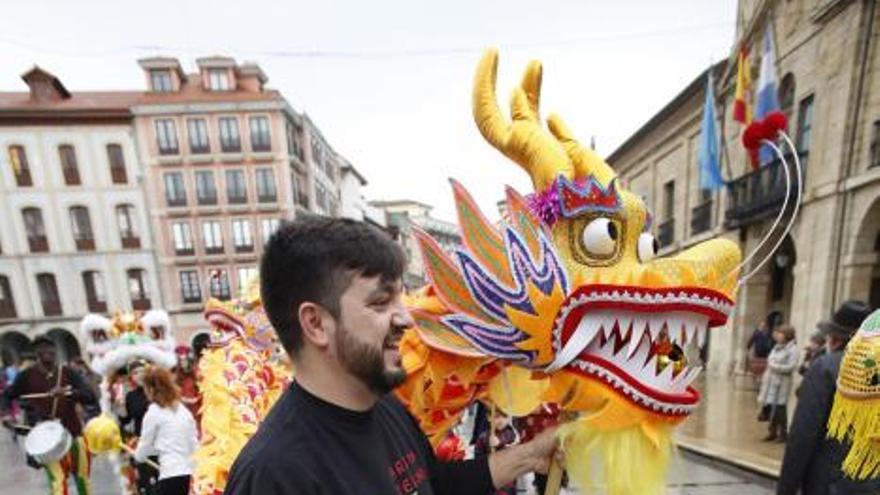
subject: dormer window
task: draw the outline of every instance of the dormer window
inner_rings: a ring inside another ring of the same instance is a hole
[[[173,91],[173,87],[172,78],[170,70],[163,70],[151,70],[150,73],[152,90],[156,92],[169,92]]]
[[[230,83],[229,72],[225,69],[211,69],[208,71],[209,83],[209,89],[213,91],[227,91],[232,89]]]

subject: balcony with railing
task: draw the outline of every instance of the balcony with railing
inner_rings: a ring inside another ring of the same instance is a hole
[[[149,298],[141,297],[142,298],[132,299],[132,308],[135,310],[143,311],[151,309],[151,302]]]
[[[28,237],[29,248],[31,253],[44,252],[48,252],[49,250],[48,241],[46,236],[38,235]]]
[[[107,310],[107,302],[91,298],[87,298],[87,304],[88,310],[93,313],[105,313]]]
[[[734,180],[727,184],[728,201],[724,223],[726,228],[731,229],[750,224],[776,214],[782,206],[786,196],[786,185],[785,174],[781,160],[778,159],[756,170]],[[791,170],[792,195],[789,204],[793,206],[796,188],[802,188],[804,179],[798,183],[795,171]],[[806,169],[807,157],[807,152],[802,151],[798,153],[802,166]],[[790,164],[794,155],[786,154],[786,159]]]
[[[709,200],[691,209],[691,235],[697,235],[712,229],[712,215],[713,201]]]
[[[42,304],[43,312],[45,316],[60,316],[62,313],[62,308],[60,300],[42,300]]]
[[[0,301],[0,319],[16,318],[17,316],[16,310],[14,304],[11,299],[4,299]]]

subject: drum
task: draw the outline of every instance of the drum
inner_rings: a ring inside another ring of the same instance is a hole
[[[61,460],[66,455],[70,448],[72,443],[72,437],[60,422],[56,420],[40,422],[32,428],[25,438],[25,449],[28,455],[34,458],[39,462],[43,464]]]

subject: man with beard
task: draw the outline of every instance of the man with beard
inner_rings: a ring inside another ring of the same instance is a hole
[[[397,345],[405,329],[414,324],[402,302],[402,276],[406,258],[399,246],[382,232],[366,224],[344,219],[308,217],[282,226],[266,245],[261,265],[261,294],[266,313],[296,368],[295,381],[277,403],[240,454],[231,471],[225,493],[233,495],[319,494],[350,495],[437,494],[484,495],[529,471],[545,471],[555,447],[554,431],[545,431],[532,441],[478,459],[452,463],[438,462],[420,427],[389,391],[404,381],[405,375]]]

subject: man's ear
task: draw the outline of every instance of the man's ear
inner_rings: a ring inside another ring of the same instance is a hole
[[[304,302],[298,307],[297,314],[302,332],[303,340],[311,343],[317,347],[322,349],[327,347],[331,340],[330,330],[329,326],[330,322],[329,314],[317,304],[309,302]]]

